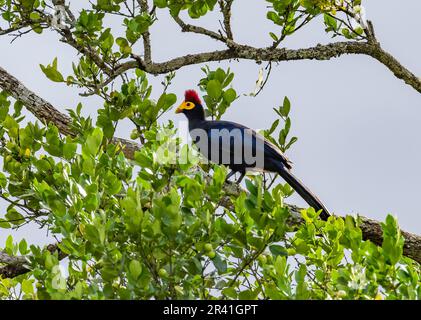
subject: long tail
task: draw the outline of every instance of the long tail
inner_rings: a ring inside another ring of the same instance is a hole
[[[318,198],[318,197],[311,192],[304,184],[287,169],[284,167],[279,168],[278,172],[281,176],[300,196],[307,202],[309,206],[313,207],[317,211],[322,210],[320,217],[321,219],[326,221],[330,215],[328,210]]]

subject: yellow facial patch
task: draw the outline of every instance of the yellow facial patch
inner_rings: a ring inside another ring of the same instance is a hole
[[[185,101],[176,109],[176,113],[180,113],[184,111],[182,110],[190,110],[194,108],[195,106],[195,104],[191,102]]]

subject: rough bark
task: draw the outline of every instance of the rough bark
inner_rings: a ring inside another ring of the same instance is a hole
[[[229,49],[185,55],[163,62],[146,62],[141,57],[134,55],[135,60],[125,62],[117,67],[114,75],[115,77],[133,68],[139,68],[151,74],[163,74],[177,70],[186,66],[216,61],[239,59],[253,60],[259,62],[265,61],[274,62],[301,60],[328,60],[349,54],[360,54],[370,56],[384,65],[397,77],[421,93],[421,79],[405,67],[395,58],[389,53],[382,49],[378,43],[368,42],[356,42],[352,41],[331,43],[326,45],[319,45],[312,47],[300,49],[272,48],[257,48],[245,45],[240,45],[225,39],[230,47]],[[204,28],[187,25],[182,26],[184,31],[206,34],[212,31],[196,31]],[[208,35],[215,38],[219,35]]]
[[[13,278],[26,273],[30,271],[28,264],[29,261],[27,256],[12,256],[0,251],[0,264],[4,264],[4,266],[0,267],[0,278]],[[60,250],[57,244],[50,244],[45,248],[52,253],[56,253],[57,251],[59,261],[60,260],[64,259],[67,255]]]

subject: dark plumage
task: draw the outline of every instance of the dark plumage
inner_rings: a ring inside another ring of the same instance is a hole
[[[187,90],[185,94],[185,101],[177,108],[176,113],[184,113],[188,119],[189,123],[189,131],[193,141],[197,146],[202,154],[213,162],[226,165],[232,170],[227,177],[227,179],[238,171],[241,175],[237,182],[241,182],[247,170],[250,170],[279,173],[282,178],[311,206],[316,210],[322,210],[320,217],[326,220],[330,214],[328,210],[316,196],[297,178],[290,171],[292,163],[286,157],[278,148],[253,130],[237,123],[226,121],[208,121],[205,116],[205,112],[198,94],[193,90]]]

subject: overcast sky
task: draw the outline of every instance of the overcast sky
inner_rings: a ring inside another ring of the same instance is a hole
[[[421,95],[398,79],[385,67],[370,57],[351,55],[327,61],[283,62],[273,68],[269,82],[257,98],[241,96],[223,118],[257,129],[268,128],[275,118],[272,108],[280,104],[286,95],[292,102],[292,133],[300,139],[286,154],[294,163],[294,171],[322,200],[330,210],[339,214],[359,214],[382,221],[389,212],[397,216],[402,228],[421,235],[421,216],[419,206],[421,194]],[[50,82],[41,72],[39,64],[49,64],[57,55],[60,69],[66,75],[71,73],[71,63],[77,57],[74,50],[60,42],[54,32],[46,32],[42,35],[27,35],[10,44],[10,37],[0,37],[0,65],[18,78],[28,87],[63,111],[83,102],[85,114],[95,114],[102,101],[96,98],[80,98],[78,90]],[[364,2],[368,19],[373,21],[377,36],[383,47],[416,74],[421,75],[421,44],[419,40],[421,1],[399,0],[399,8],[390,5],[391,1],[371,0]],[[169,20],[166,14],[160,13],[158,22],[151,28],[154,61],[162,61],[179,55],[222,48],[221,44],[198,35],[180,34],[177,25]],[[237,41],[263,47],[270,43],[268,32],[275,29],[265,18],[265,1],[237,0],[233,8],[233,29]],[[233,62],[213,63],[209,67],[230,67],[236,75],[233,85],[239,94],[253,91],[260,66],[250,61]],[[324,27],[320,21],[314,21],[284,42],[287,48],[300,48],[333,41],[324,32]],[[170,91],[178,94],[180,99],[185,89],[196,88],[198,80],[203,76],[199,66],[191,66],[178,71]],[[50,241],[36,228],[30,226],[13,233],[17,241],[22,238],[41,244]],[[219,27],[216,13],[203,18],[201,23],[215,30]],[[132,127],[119,125],[118,136],[128,137]],[[170,112],[163,120],[182,121],[183,117]],[[0,228],[0,247],[10,232]],[[150,77],[150,81],[158,87],[162,77]],[[294,197],[290,202],[305,205],[299,197]],[[118,27],[119,22],[113,19],[109,25]]]

